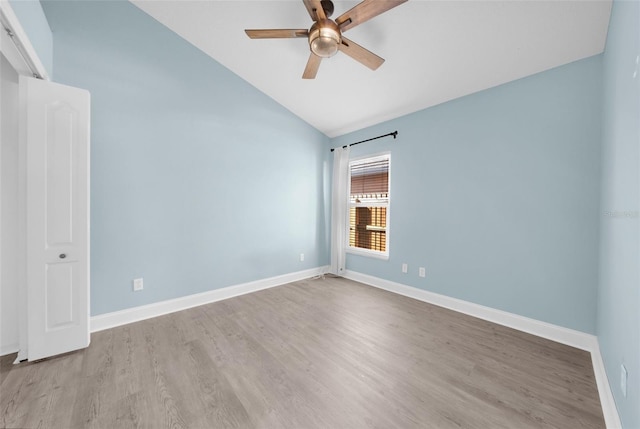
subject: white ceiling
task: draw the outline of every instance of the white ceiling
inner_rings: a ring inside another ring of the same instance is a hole
[[[305,38],[288,39],[250,40],[242,30],[252,28],[309,28],[312,22],[302,2],[298,0],[221,1],[217,0],[133,0],[134,4],[326,135],[333,137],[590,56],[603,52],[608,28],[611,0],[513,0],[503,1],[493,0],[447,1],[411,0],[345,33],[348,38],[387,60],[377,71],[372,71],[341,53],[322,61],[316,80],[300,79],[310,52]],[[335,1],[334,19],[358,3]]]

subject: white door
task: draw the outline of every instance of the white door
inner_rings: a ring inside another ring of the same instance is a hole
[[[22,129],[26,146],[26,201],[27,335],[27,359],[35,360],[86,347],[90,342],[89,325],[89,126],[90,94],[84,90],[37,79],[20,77],[20,95],[26,120]]]

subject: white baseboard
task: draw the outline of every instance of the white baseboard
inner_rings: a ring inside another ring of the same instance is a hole
[[[364,274],[347,270],[344,277],[356,281],[405,296],[446,308],[528,333],[587,351],[591,351],[597,343],[596,337],[593,335],[547,323],[515,314],[424,290]]]
[[[622,424],[617,409],[609,381],[606,372],[598,341],[596,339],[595,348],[591,352],[592,362],[598,390],[607,429],[622,429]]]
[[[357,272],[346,270],[343,277],[362,283],[425,302],[449,309],[508,327],[590,352],[591,354],[595,377],[607,429],[621,429],[621,423],[608,380],[600,351],[599,344],[596,336],[518,315],[435,293]]]
[[[236,285],[155,303],[91,317],[90,324],[91,333],[159,316],[214,302],[277,286],[305,279],[326,273],[329,267],[319,267],[287,274]]]

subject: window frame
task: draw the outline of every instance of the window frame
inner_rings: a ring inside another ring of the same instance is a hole
[[[390,240],[391,198],[391,151],[386,151],[372,154],[365,155],[350,159],[348,165],[347,195],[346,226],[346,236],[345,249],[346,253],[368,257],[385,260],[389,259]],[[366,160],[374,160],[377,158],[386,158],[388,161],[388,201],[386,204],[382,203],[370,203],[361,205],[361,207],[386,207],[385,247],[385,252],[351,246],[349,242],[350,230],[350,221],[349,217],[351,208],[359,206],[351,203],[351,169],[352,163],[360,162]]]

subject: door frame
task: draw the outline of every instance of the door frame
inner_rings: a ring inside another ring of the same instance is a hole
[[[19,75],[34,77],[49,81],[51,80],[49,75],[38,55],[26,32],[19,21],[8,0],[0,0],[0,23],[2,26],[0,37],[0,49],[10,63]]]

